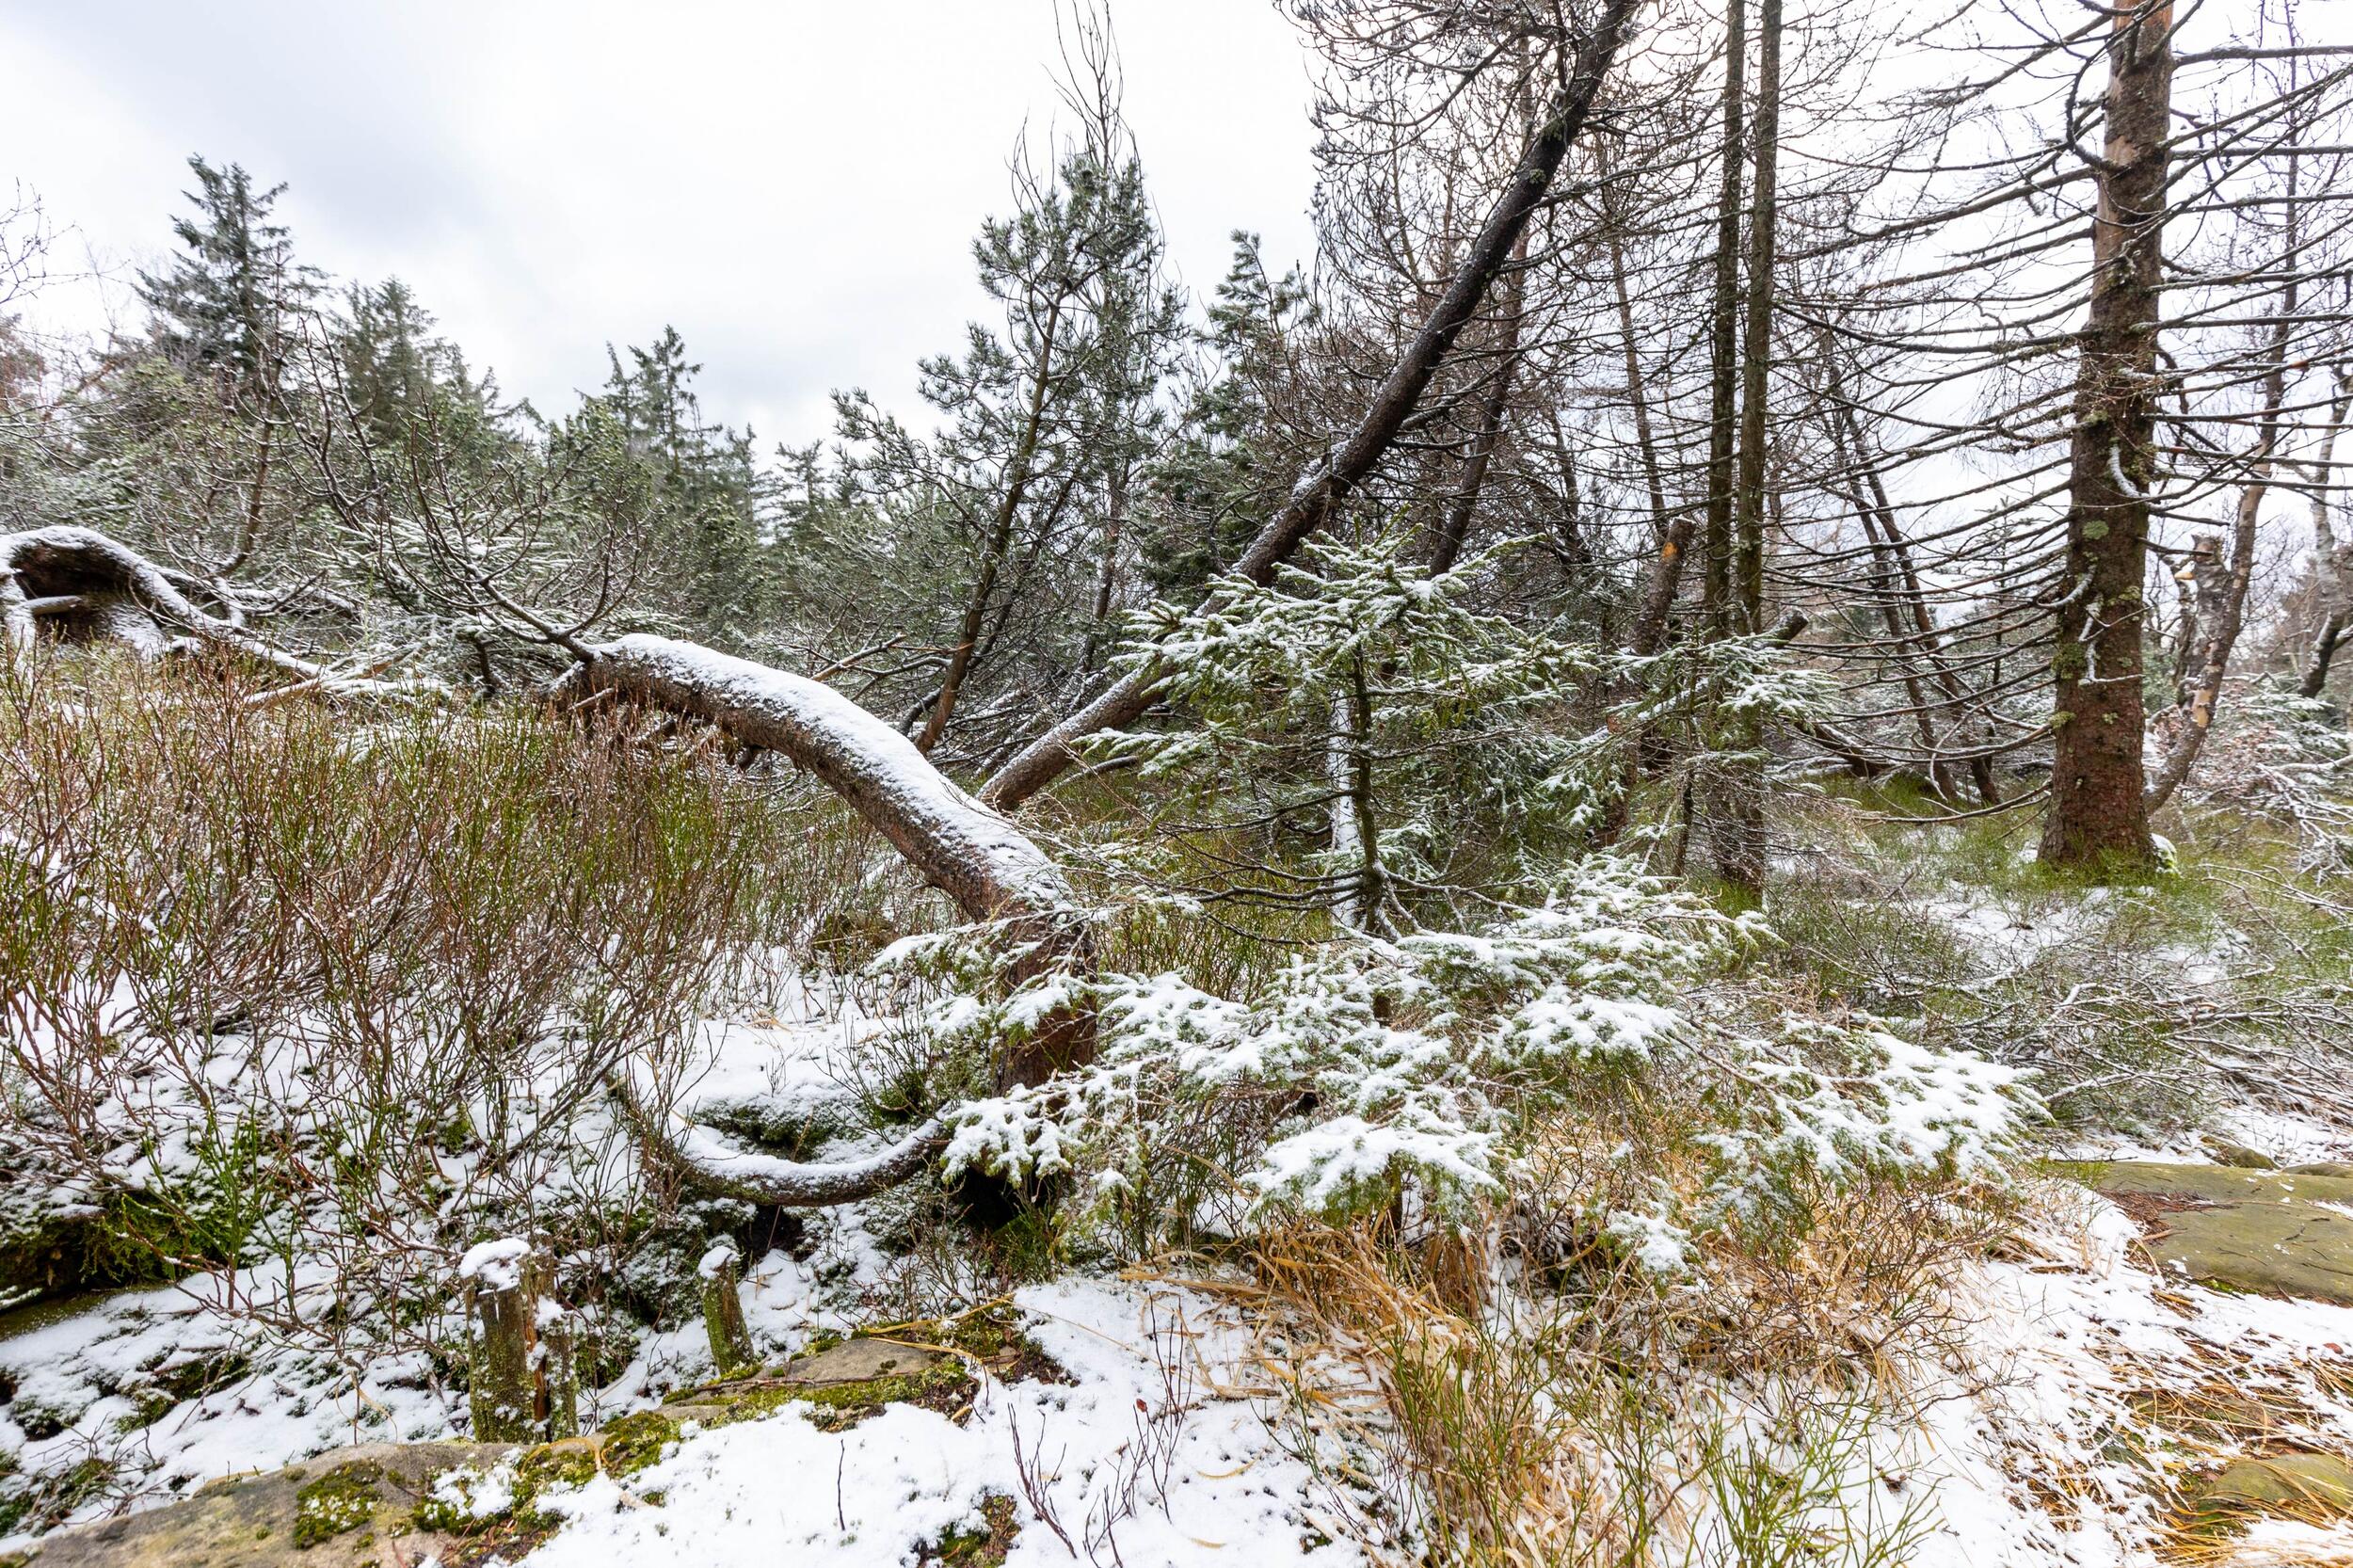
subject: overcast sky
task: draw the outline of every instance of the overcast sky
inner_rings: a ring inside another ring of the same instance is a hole
[[[706,408],[773,441],[824,435],[829,388],[864,384],[898,407],[912,403],[916,358],[953,346],[984,302],[972,281],[968,242],[981,217],[1006,207],[1006,158],[1026,120],[1036,136],[1055,115],[1053,0],[0,0],[0,187],[18,180],[44,200],[67,264],[93,255],[112,285],[53,286],[30,310],[43,327],[100,328],[109,308],[135,325],[126,280],[164,253],[192,152],[291,186],[280,206],[304,259],[343,279],[402,276],[475,362],[552,412],[601,380],[605,342],[645,342],[675,323],[702,364]],[[1122,0],[1113,11],[1127,66],[1128,105],[1182,280],[1204,293],[1223,275],[1233,228],[1262,231],[1273,261],[1305,257],[1312,177],[1308,59],[1269,0]]]

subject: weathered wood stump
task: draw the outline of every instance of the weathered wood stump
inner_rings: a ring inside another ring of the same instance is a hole
[[[472,1325],[469,1344],[470,1397],[474,1438],[479,1441],[530,1441],[572,1436],[577,1431],[577,1382],[571,1321],[553,1297],[552,1258],[525,1240],[515,1238],[484,1242],[470,1250],[458,1267]]]
[[[709,1250],[698,1266],[703,1317],[714,1363],[721,1376],[728,1376],[755,1366],[757,1361],[738,1292],[742,1277],[741,1256],[732,1241],[723,1240]]]

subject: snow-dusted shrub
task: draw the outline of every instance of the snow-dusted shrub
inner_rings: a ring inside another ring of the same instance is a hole
[[[1487,553],[1433,577],[1409,562],[1421,536],[1401,526],[1361,543],[1319,539],[1267,586],[1224,578],[1192,609],[1159,603],[1140,617],[1147,635],[1125,657],[1174,667],[1170,689],[1193,721],[1176,732],[1105,733],[1092,743],[1101,760],[1136,762],[1156,792],[1197,804],[1201,833],[1239,835],[1277,872],[1257,895],[1272,904],[1325,904],[1369,930],[1396,929],[1400,911],[1445,902],[1466,887],[1536,891],[1546,855],[1597,820],[1593,780],[1577,764],[1579,746],[1540,717],[1597,679],[1603,661],[1581,640],[1535,633],[1467,605],[1486,579],[1517,567],[1524,544]],[[1252,825],[1305,826],[1314,842],[1274,842]]]
[[[2267,680],[2255,680],[2232,696],[2223,718],[2185,792],[2196,802],[2232,805],[2281,823],[2297,835],[2298,869],[2321,879],[2353,875],[2353,735],[2340,712],[2322,700],[2299,696]]]
[[[1490,918],[1494,900],[1541,902],[1563,860],[1631,821],[1634,749],[1648,746],[1688,774],[1738,767],[1775,728],[1819,716],[1830,690],[1770,634],[1683,644],[1640,659],[1592,643],[1589,625],[1535,627],[1471,608],[1499,579],[1536,568],[1533,540],[1515,539],[1434,576],[1411,562],[1422,534],[1400,525],[1360,541],[1320,538],[1268,585],[1224,578],[1192,609],[1158,603],[1139,619],[1147,635],[1125,657],[1164,668],[1189,722],[1174,731],[1105,732],[1090,743],[1099,762],[1132,765],[1154,797],[1171,854],[1123,843],[1109,851],[1123,868],[1190,887],[1211,880],[1221,900],[1278,909],[1331,908],[1345,923],[1378,933]]]
[[[1066,1176],[1131,1246],[1211,1235],[1241,1236],[1285,1213],[1341,1218],[1409,1201],[1417,1211],[1442,1214],[1507,1204],[1532,1188],[1528,1161],[1574,1122],[1583,1160],[1578,1219],[1656,1273],[1681,1270],[1698,1234],[1803,1226],[1812,1191],[1869,1178],[1990,1175],[2028,1101],[2009,1068],[1919,1047],[1874,1021],[1786,1016],[1767,1035],[1706,993],[1766,932],[1755,917],[1731,917],[1615,859],[1586,861],[1539,907],[1505,915],[1478,932],[1342,936],[1296,955],[1247,997],[1212,996],[1176,973],[1099,978],[1100,1055],[1091,1066],[1044,1086],[968,1099],[954,1109],[948,1166],[1018,1177]],[[959,1000],[939,1038],[1000,1036],[1070,1000],[1066,976],[1025,987],[1000,1003]]]

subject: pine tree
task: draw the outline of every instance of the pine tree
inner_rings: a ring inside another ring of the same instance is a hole
[[[1160,279],[1162,244],[1138,160],[1104,131],[1066,148],[1049,172],[1021,169],[1012,216],[986,220],[973,248],[982,286],[1002,309],[1002,327],[973,324],[963,354],[932,357],[921,363],[921,395],[945,418],[936,436],[918,435],[856,392],[836,400],[855,483],[888,520],[892,537],[875,546],[901,562],[952,555],[956,567],[940,584],[956,600],[909,606],[908,621],[939,625],[946,652],[932,688],[915,707],[923,750],[939,743],[974,673],[1015,648],[1045,664],[1053,683],[1099,656],[1112,606],[1127,488],[1160,434],[1153,411],[1181,337],[1182,301]]]
[[[258,191],[241,165],[216,169],[199,155],[188,159],[199,187],[184,194],[197,212],[175,219],[172,229],[185,250],[160,273],[140,272],[140,294],[153,313],[152,341],[168,359],[192,372],[224,376],[239,392],[263,393],[275,392],[292,334],[291,321],[318,293],[320,274],[295,262],[290,231],[270,216],[284,184]]]
[[[1258,235],[1236,232],[1232,264],[1217,290],[1202,340],[1216,359],[1218,372],[1191,398],[1179,433],[1151,476],[1157,513],[1142,540],[1144,569],[1157,595],[1190,603],[1234,560],[1256,533],[1275,495],[1265,494],[1268,485],[1288,483],[1288,472],[1265,451],[1272,415],[1269,390],[1282,369],[1287,340],[1307,321],[1311,309],[1305,282],[1295,267],[1277,279],[1268,272]]]

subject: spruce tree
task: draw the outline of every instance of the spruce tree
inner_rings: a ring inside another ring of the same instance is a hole
[[[292,334],[292,317],[307,307],[319,289],[319,273],[295,262],[290,232],[271,215],[284,184],[259,190],[239,164],[217,169],[198,155],[188,161],[198,188],[184,193],[196,213],[174,219],[173,229],[184,248],[161,273],[140,272],[140,296],[152,312],[152,341],[167,358],[190,372],[226,376],[240,392],[275,392]]]
[[[344,370],[345,393],[355,412],[374,439],[389,444],[399,443],[424,425],[436,396],[445,396],[478,412],[487,412],[494,393],[489,379],[473,380],[458,347],[435,334],[436,321],[403,280],[393,277],[376,286],[355,285],[346,294],[346,318],[336,333],[336,348]]]

